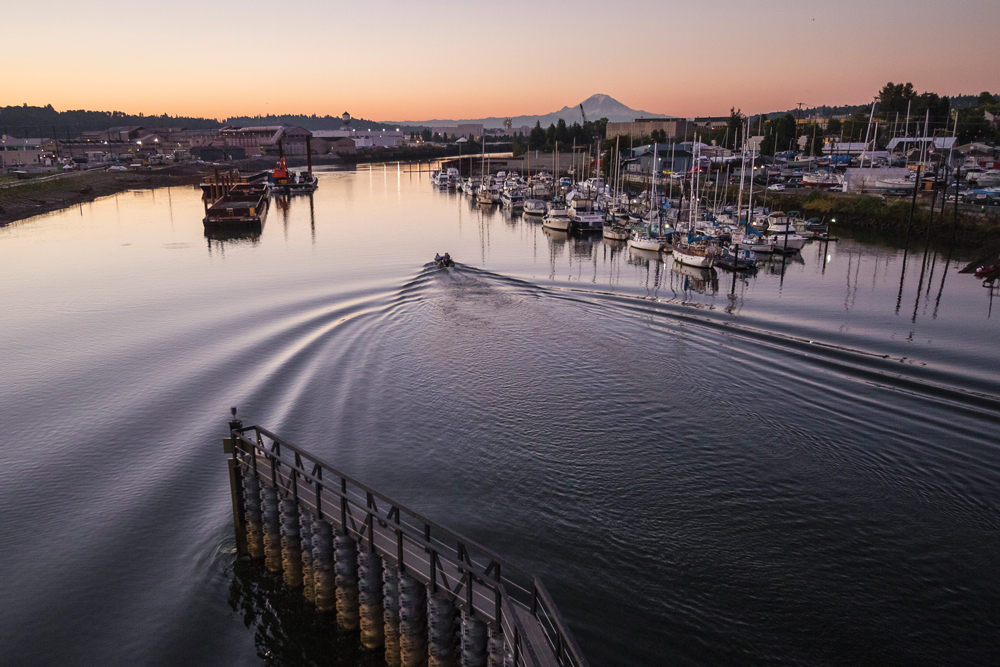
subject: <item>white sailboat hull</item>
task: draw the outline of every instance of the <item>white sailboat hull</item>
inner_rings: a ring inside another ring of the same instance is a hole
[[[635,248],[641,250],[659,252],[664,244],[659,239],[641,239],[629,238],[628,243],[629,247]]]
[[[698,268],[707,268],[711,266],[711,258],[706,255],[702,255],[692,254],[683,250],[679,250],[675,247],[673,252],[674,260],[679,263]]]

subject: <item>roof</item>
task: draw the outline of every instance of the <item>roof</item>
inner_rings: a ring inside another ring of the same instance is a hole
[[[235,127],[230,127],[225,129],[226,132],[262,132],[267,131],[272,132],[276,132],[285,128],[279,125],[280,126],[261,126]]]
[[[930,137],[898,137],[890,140],[887,146],[887,150],[893,150],[901,144],[919,144],[933,141],[934,148],[945,149],[950,149],[954,147],[957,139],[953,137],[936,138]]]
[[[41,138],[18,138],[7,135],[3,135],[0,139],[0,142],[7,146],[19,146],[23,147],[34,146],[40,146],[45,140]]]

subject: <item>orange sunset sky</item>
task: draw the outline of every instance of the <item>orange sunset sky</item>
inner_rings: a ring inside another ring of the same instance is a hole
[[[177,0],[173,2],[31,0],[4,7],[5,64],[0,91],[0,104],[52,105],[57,109],[86,109],[216,117],[278,113],[351,114],[375,120],[453,119],[549,113],[600,92],[642,111],[682,116],[724,114],[734,105],[749,113],[789,109],[802,101],[808,106],[867,103],[887,81],[912,81],[918,90],[950,95],[1000,91],[994,48],[1000,23],[1000,1],[850,0],[836,3],[805,0],[670,2],[580,0],[576,2],[350,2],[303,0],[293,5],[264,1]]]

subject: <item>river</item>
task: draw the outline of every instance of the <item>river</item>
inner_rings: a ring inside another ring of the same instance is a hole
[[[913,242],[909,250],[847,236],[828,244],[810,242],[799,256],[769,262],[754,276],[695,272],[600,240],[553,234],[523,216],[478,208],[461,194],[436,190],[424,174],[383,165],[320,173],[316,195],[273,207],[256,238],[205,239],[199,190],[188,187],[129,192],[0,229],[0,331],[2,444],[0,448],[0,540],[6,571],[0,579],[0,644],[10,665],[380,664],[351,637],[337,637],[298,600],[253,566],[235,564],[228,480],[221,441],[232,404],[246,423],[259,423],[427,516],[497,551],[543,579],[593,666],[660,665],[988,664],[997,661],[1000,533],[1000,311],[996,292],[956,270],[965,258]],[[428,260],[447,250],[459,264],[437,271]]]

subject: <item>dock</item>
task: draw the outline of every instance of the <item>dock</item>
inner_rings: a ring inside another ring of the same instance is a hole
[[[286,585],[302,589],[306,598],[316,606],[317,613],[335,613],[338,626],[345,631],[359,630],[366,649],[383,650],[389,667],[439,666],[585,667],[589,666],[551,597],[538,578],[514,566],[490,550],[409,509],[260,426],[243,427],[234,413],[229,436],[223,443],[228,459],[238,554],[261,560],[268,570],[282,572]]]

